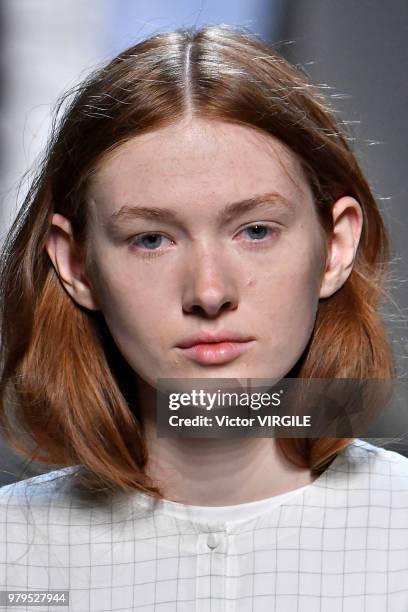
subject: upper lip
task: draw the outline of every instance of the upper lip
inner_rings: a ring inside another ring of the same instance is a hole
[[[254,339],[253,337],[230,331],[222,331],[215,333],[203,332],[187,338],[178,344],[177,347],[182,348],[188,348],[198,344],[203,344],[225,342],[246,342]]]

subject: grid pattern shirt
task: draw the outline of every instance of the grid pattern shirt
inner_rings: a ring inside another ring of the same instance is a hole
[[[151,498],[139,493],[123,494],[102,502],[77,496],[71,486],[75,479],[75,466],[0,488],[0,590],[70,590],[70,602],[67,608],[18,606],[15,610],[67,610],[77,612],[139,611],[148,612],[408,612],[408,458],[356,439],[318,478],[282,503],[251,518],[231,521],[199,521],[166,512],[166,502],[153,506]]]

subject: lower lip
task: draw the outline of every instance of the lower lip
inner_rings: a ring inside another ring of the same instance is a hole
[[[225,342],[202,344],[198,344],[188,348],[180,348],[183,354],[194,361],[201,364],[221,364],[229,362],[236,358],[250,348],[254,341],[247,341],[245,342]]]

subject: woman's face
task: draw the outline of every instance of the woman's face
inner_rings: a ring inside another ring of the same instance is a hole
[[[311,191],[296,157],[277,139],[244,126],[194,119],[133,138],[102,161],[91,181],[89,191],[91,229],[89,246],[93,261],[89,276],[96,308],[102,311],[113,338],[124,357],[139,376],[153,386],[159,378],[278,378],[287,374],[300,357],[311,335],[316,315],[324,263],[324,237],[316,214]],[[179,346],[199,334],[207,334],[213,339],[241,337],[234,342],[223,342],[209,346],[204,341],[189,349]]]

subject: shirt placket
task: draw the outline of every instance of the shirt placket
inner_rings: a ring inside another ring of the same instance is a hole
[[[199,534],[197,542],[197,562],[196,585],[196,612],[225,612],[226,570],[228,541],[226,529],[222,527],[218,527]]]

